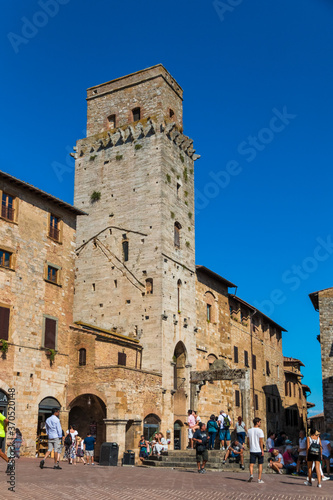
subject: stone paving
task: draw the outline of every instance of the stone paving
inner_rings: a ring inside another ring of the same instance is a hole
[[[63,470],[53,470],[53,461],[48,460],[45,469],[39,469],[39,459],[22,458],[17,462],[15,493],[8,491],[7,477],[4,472],[5,464],[1,460],[0,467],[0,499],[35,500],[46,500],[75,499],[104,500],[108,499],[117,500],[213,500],[225,499],[232,500],[238,499],[243,500],[305,500],[309,499],[331,500],[333,496],[333,480],[324,483],[321,489],[316,488],[316,482],[311,488],[303,485],[304,478],[289,476],[284,476],[267,474],[263,476],[264,484],[259,484],[255,481],[250,484],[246,481],[249,476],[248,472],[240,473],[218,472],[208,472],[204,475],[198,474],[195,470],[191,471],[168,469],[137,467],[116,467],[84,466],[80,464],[75,466],[62,462]]]

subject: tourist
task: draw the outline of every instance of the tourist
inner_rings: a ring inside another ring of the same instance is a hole
[[[307,455],[306,459],[308,467],[308,479],[303,483],[308,486],[312,486],[312,472],[313,462],[315,465],[315,469],[317,476],[317,480],[318,482],[317,487],[321,488],[321,477],[320,464],[322,457],[322,448],[319,431],[315,428],[310,431],[310,435],[307,439],[307,449],[306,447]]]
[[[250,476],[248,482],[253,482],[253,471],[255,462],[258,460],[258,468],[259,472],[258,477],[258,483],[261,484],[265,482],[261,479],[264,459],[264,433],[260,427],[261,423],[261,419],[257,417],[253,420],[254,427],[248,430],[248,436],[250,452]]]
[[[288,438],[288,437],[284,431],[281,431],[279,435],[276,439],[275,442],[275,448],[282,448],[284,446],[285,442]]]
[[[238,440],[240,444],[244,445],[247,431],[245,424],[241,416],[239,416],[234,430],[235,430],[237,436],[237,440]]]
[[[142,462],[149,457],[149,442],[145,440],[144,435],[141,435],[141,437],[139,443],[139,458]]]
[[[70,429],[66,431],[65,442],[64,440],[65,446],[65,456],[68,461],[69,464],[75,464],[77,442],[76,441],[78,435],[78,431],[76,429],[74,425],[70,425]]]
[[[219,427],[216,421],[216,418],[214,414],[212,414],[209,419],[207,425],[207,431],[209,435],[210,439],[209,440],[209,448],[207,448],[211,450],[214,449],[215,441],[216,436],[219,429]]]
[[[209,436],[206,430],[206,425],[202,422],[200,422],[199,427],[195,432],[193,436],[193,441],[197,442],[196,447],[196,458],[198,470],[198,473],[206,473],[205,466],[208,460],[208,451],[207,447],[208,447]]]
[[[40,462],[40,468],[43,469],[45,464],[45,461],[53,450],[54,454],[54,469],[62,469],[59,464],[60,453],[61,451],[62,431],[60,422],[59,417],[60,412],[59,408],[52,408],[52,415],[47,419],[45,424],[45,428],[48,438],[48,450],[43,458]]]
[[[6,454],[2,452],[2,446],[6,436],[6,431],[9,421],[0,411],[0,457],[8,463],[6,473],[10,472],[10,471],[14,466],[13,461],[8,458]]]
[[[219,415],[218,420],[220,427],[220,431],[219,435],[220,441],[220,447],[222,444],[222,450],[225,450],[230,444],[231,436],[230,438],[230,433],[231,419],[229,415],[222,410],[221,410]]]
[[[18,427],[17,429],[16,427],[14,436],[10,446],[12,449],[11,457],[12,456],[14,456],[16,458],[20,458],[20,449],[23,442],[22,434]]]
[[[85,466],[86,462],[84,458],[83,441],[81,437],[77,435],[76,438],[76,460],[78,464],[80,461],[81,460],[84,464]]]
[[[237,440],[235,440],[228,448],[223,461],[221,463],[225,464],[227,459],[231,457],[231,458],[235,458],[237,463],[241,462],[240,463],[240,467],[243,471],[244,469],[244,457],[243,444],[241,443]]]
[[[274,449],[272,452],[273,458],[269,459],[269,463],[268,466],[273,469],[276,473],[282,474],[282,470],[284,465],[284,460],[282,455],[278,449]]]
[[[285,452],[283,454],[284,467],[287,471],[289,474],[295,472],[297,464],[296,463],[294,457],[291,452],[292,450],[292,446],[288,445],[286,448]]]
[[[194,430],[193,430],[196,425],[196,421],[195,418],[194,413],[191,409],[189,410],[188,411],[188,420],[187,422],[189,427],[188,432],[189,444],[188,448],[193,449],[193,436]]]
[[[331,452],[330,435],[324,432],[321,436],[322,452],[322,459],[324,464],[326,464],[326,473],[329,477],[330,473],[330,460]]]
[[[164,437],[163,433],[161,432],[159,433],[157,433],[155,437],[156,441],[155,446],[155,453],[159,456],[161,455],[161,451],[162,452],[168,451],[168,446],[167,441]]]
[[[89,465],[90,460],[91,461],[91,465],[95,465],[94,462],[94,446],[96,442],[95,438],[91,435],[90,430],[89,430],[86,437],[83,442],[84,444],[84,448],[87,461],[87,465]]]
[[[306,462],[307,448],[307,440],[304,429],[299,432],[299,437],[298,456],[297,461],[296,472],[292,474],[295,475],[299,475],[301,470],[301,466],[303,462]]]
[[[266,451],[272,453],[272,452],[274,448],[275,433],[271,432],[270,432],[266,441]]]

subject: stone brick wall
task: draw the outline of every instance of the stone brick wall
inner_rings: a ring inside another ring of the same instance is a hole
[[[322,362],[323,395],[324,413],[325,421],[327,432],[333,432],[333,288],[332,288],[318,292],[319,300],[320,328],[321,358]]]
[[[16,197],[17,216],[15,222],[1,220],[0,225],[0,247],[5,246],[15,254],[14,270],[0,267],[0,275],[1,305],[10,306],[9,350],[6,356],[0,359],[0,389],[6,392],[10,386],[16,389],[16,425],[22,432],[26,445],[23,449],[23,454],[35,454],[38,411],[39,402],[46,397],[53,397],[59,401],[62,407],[66,405],[66,392],[69,370],[68,362],[69,326],[72,321],[74,283],[75,214],[50,201],[26,188],[20,187],[8,180],[0,179],[0,189]],[[44,314],[58,318],[57,351],[55,361],[51,364],[43,347],[43,318]],[[62,218],[62,233],[61,244],[48,237],[48,221],[50,212]],[[45,280],[45,262],[61,267],[60,287]]]
[[[303,428],[307,429],[307,402],[305,392],[303,388],[300,364],[299,360],[295,360],[292,358],[284,358],[285,393],[284,403],[285,417],[285,425],[284,429],[290,439],[297,439],[299,434],[299,430]]]

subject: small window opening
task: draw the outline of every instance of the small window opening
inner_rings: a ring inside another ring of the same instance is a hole
[[[85,366],[86,364],[86,350],[85,348],[81,348],[80,350],[79,348],[79,366]]]
[[[126,240],[122,242],[123,255],[123,259],[126,263],[129,259],[129,242]]]
[[[114,280],[114,288],[117,288],[117,280]]]
[[[210,323],[211,319],[211,305],[209,304],[207,304],[207,321],[209,321]]]
[[[239,390],[235,390],[235,403],[236,407],[240,407],[240,394]]]
[[[53,283],[57,283],[58,281],[58,269],[51,266],[48,266],[47,275],[47,280]]]
[[[118,365],[122,366],[126,366],[126,353],[122,352],[118,352]]]
[[[133,121],[137,121],[140,120],[141,116],[141,112],[140,107],[137,107],[132,110],[133,117]]]
[[[92,286],[92,290],[95,291],[95,283],[93,283]]]
[[[109,129],[114,129],[116,126],[116,116],[117,115],[113,114],[109,116],[108,117],[108,123]]]
[[[170,118],[174,118],[175,116],[175,115],[174,111],[170,108],[169,113]]]
[[[180,192],[181,184],[177,183],[177,197],[181,196],[180,195]]]
[[[146,294],[153,294],[153,280],[152,278],[148,278],[147,280],[146,278]]]
[[[174,243],[175,247],[180,248],[180,233],[181,225],[179,222],[175,222],[174,227]]]
[[[177,304],[178,312],[180,315],[181,311],[181,290],[182,284],[181,280],[178,280],[177,285]]]

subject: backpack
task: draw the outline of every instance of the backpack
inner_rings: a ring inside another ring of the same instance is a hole
[[[68,433],[65,438],[64,443],[64,444],[68,446],[72,445],[72,437],[70,433]]]
[[[223,427],[225,428],[229,428],[230,426],[230,419],[228,415],[225,415],[224,418],[223,423]]]
[[[315,456],[320,456],[320,444],[319,439],[317,442],[313,440],[310,437],[311,442],[308,451],[308,453]]]

